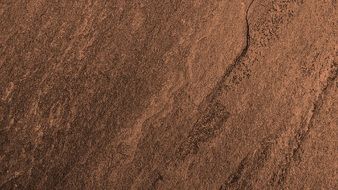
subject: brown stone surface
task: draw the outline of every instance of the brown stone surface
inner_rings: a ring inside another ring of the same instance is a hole
[[[62,0],[58,1],[42,0],[0,0],[0,189],[338,189],[338,60],[337,31],[338,17],[336,0],[124,0]]]

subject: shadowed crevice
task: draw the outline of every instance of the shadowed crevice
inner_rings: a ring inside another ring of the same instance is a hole
[[[222,75],[220,80],[219,80],[214,88],[208,96],[207,95],[206,101],[209,102],[213,102],[219,96],[221,92],[224,87],[224,84],[230,75],[234,70],[234,69],[238,67],[242,62],[244,58],[247,54],[248,50],[250,46],[250,37],[251,39],[250,32],[250,26],[248,16],[249,11],[252,5],[255,0],[252,0],[247,9],[246,10],[245,21],[246,29],[245,33],[244,46],[241,51],[239,55],[235,58],[234,62],[227,67],[223,75]]]

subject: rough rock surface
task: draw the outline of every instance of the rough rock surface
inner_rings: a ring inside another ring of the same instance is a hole
[[[338,18],[336,0],[124,0],[103,1],[99,0],[62,0],[58,1],[38,0],[0,0],[0,189],[338,189],[338,48],[337,44]]]

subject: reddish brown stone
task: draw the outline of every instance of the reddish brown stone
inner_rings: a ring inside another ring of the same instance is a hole
[[[104,1],[100,0],[58,1],[36,0],[2,0],[0,4],[0,189],[338,189],[338,141],[337,38],[337,4],[335,0],[223,0],[165,0],[161,1],[149,0],[128,1],[122,0]]]

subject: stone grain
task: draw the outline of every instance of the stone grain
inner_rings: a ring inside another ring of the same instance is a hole
[[[71,1],[25,0],[18,1],[2,0],[0,4],[0,189],[338,189],[338,97],[337,2],[333,0],[154,0],[116,0],[112,1],[84,0]]]

